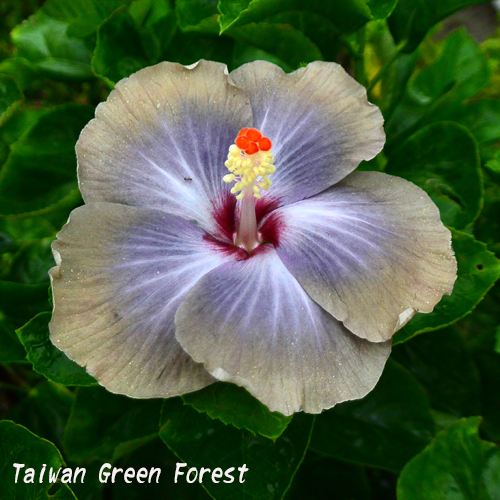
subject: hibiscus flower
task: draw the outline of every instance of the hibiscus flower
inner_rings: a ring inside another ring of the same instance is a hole
[[[54,296],[54,310],[50,328],[52,341],[110,391],[138,398],[169,397],[197,390],[220,379],[240,385],[273,410],[288,415],[299,410],[316,413],[343,401],[362,397],[376,385],[390,351],[390,337],[417,312],[430,312],[445,293],[450,295],[457,272],[449,232],[441,223],[438,210],[425,192],[406,180],[376,172],[353,172],[360,162],[378,155],[384,144],[383,119],[377,107],[367,102],[365,90],[336,63],[315,62],[288,75],[270,62],[251,62],[228,74],[224,64],[202,61],[189,67],[166,62],[142,70],[119,82],[79,137],[77,148],[79,185],[86,205],[76,209],[52,246],[57,266],[50,271]]]

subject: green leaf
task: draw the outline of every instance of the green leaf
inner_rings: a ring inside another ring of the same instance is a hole
[[[455,119],[464,126],[473,134],[477,141],[481,150],[481,155],[484,160],[491,157],[483,154],[487,151],[488,146],[492,146],[493,150],[496,151],[498,147],[497,143],[500,139],[500,101],[488,99],[473,101],[464,106],[460,107]]]
[[[22,101],[24,97],[22,91],[11,76],[0,73],[0,126],[3,122],[10,111]]]
[[[73,37],[83,38],[88,36],[95,32],[100,24],[114,11],[123,5],[129,4],[131,0],[47,0],[41,10],[46,14],[54,19],[68,23],[68,36]]]
[[[484,0],[441,0],[437,1],[429,0],[399,0],[399,1],[388,21],[396,43],[406,40],[407,42],[405,49],[408,52],[415,50],[433,25],[457,11],[466,7],[480,3],[484,3]]]
[[[165,51],[170,44],[176,30],[176,20],[174,12],[164,0],[141,0],[132,3],[128,12],[124,7],[117,10],[107,19],[100,26],[97,33],[97,42],[92,61],[92,66],[96,74],[100,75],[111,85],[139,70],[161,60]]]
[[[16,336],[15,329],[20,327],[38,312],[51,309],[48,300],[48,287],[46,284],[38,285],[29,285],[21,284],[5,281],[0,281],[0,363],[6,363],[25,360],[26,353]]]
[[[62,446],[62,442],[65,426],[69,416],[74,395],[65,388],[49,381],[43,381],[38,383],[19,399],[18,404],[7,413],[6,418],[24,426],[39,436],[52,442],[58,447]]]
[[[53,345],[49,337],[49,333],[48,324],[51,318],[51,312],[42,312],[36,316],[16,332],[20,341],[26,350],[27,358],[33,365],[34,370],[54,382],[70,386],[81,386],[96,385],[97,383],[93,377],[88,374],[84,368],[78,365]]]
[[[55,237],[57,230],[47,219],[38,216],[30,218],[20,218],[10,217],[0,218],[0,239],[4,240],[0,247],[0,256],[3,268],[0,274],[1,279],[29,284],[49,283],[48,270],[54,265],[54,261],[50,246]],[[65,219],[60,221],[61,225],[67,220],[67,213]]]
[[[310,449],[341,460],[382,468],[398,473],[410,458],[417,454],[430,442],[435,431],[435,427],[427,397],[423,389],[416,379],[404,368],[390,358],[381,378],[375,389],[361,400],[345,402],[317,416]]]
[[[70,104],[57,107],[43,115],[36,124],[18,141],[12,145],[10,156],[0,174],[0,214],[17,214],[39,210],[58,202],[64,197],[72,195],[77,187],[75,144],[81,130],[93,116],[93,110],[88,107]],[[31,179],[28,184],[25,179]]]
[[[492,159],[487,162],[486,166],[494,172],[500,173],[500,150],[499,150]]]
[[[234,59],[236,67],[247,62],[259,59],[265,59],[277,64],[287,71],[295,70],[300,64],[323,59],[323,55],[318,48],[304,32],[307,30],[308,34],[316,33],[320,25],[318,20],[325,19],[317,15],[315,20],[301,12],[279,15],[258,23],[246,23],[241,27],[234,26],[223,33],[238,41],[236,46]],[[183,31],[210,34],[218,34],[216,2],[206,2],[181,0],[177,5],[180,25]]]
[[[246,62],[262,59],[267,60],[279,65],[288,72],[296,68],[298,64],[315,60],[322,60],[323,56],[330,60],[335,60],[340,46],[340,35],[334,24],[322,15],[306,10],[279,13],[260,19],[264,22],[244,24],[243,29],[235,27],[226,30],[225,34],[234,38],[238,41],[235,51],[235,68]],[[185,32],[194,32],[208,34],[219,34],[217,1],[189,0],[180,0],[176,3],[180,27]],[[274,44],[268,40],[274,40]]]
[[[40,9],[35,15],[30,17],[26,22],[17,26],[11,33],[12,39],[17,48],[17,55],[30,61],[35,69],[47,76],[57,80],[85,80],[93,77],[90,64],[92,52],[83,40],[71,37],[67,35],[68,23],[50,17]]]
[[[293,69],[297,69],[301,63],[306,63],[318,60],[323,60],[323,56],[315,44],[301,32],[289,25],[282,25],[267,23],[251,23],[239,28],[231,29],[226,33],[239,41],[245,43],[272,55]]]
[[[142,40],[141,35],[137,29],[133,19],[127,11],[120,9],[107,19],[99,28],[97,34],[97,42],[92,61],[92,66],[95,72],[104,77],[109,81],[115,83],[135,72],[149,65],[150,61]]]
[[[2,487],[2,497],[8,499],[29,499],[40,500],[45,499],[70,500],[76,500],[75,496],[67,484],[63,484],[54,496],[48,494],[52,486],[47,479],[40,484],[38,475],[44,463],[47,467],[44,477],[48,476],[51,467],[56,471],[61,467],[65,466],[62,456],[55,446],[50,442],[37,436],[22,426],[4,419],[0,424],[0,455],[2,459],[0,466],[0,483]],[[32,483],[24,483],[25,471],[30,467],[35,469],[37,475]],[[15,481],[16,468],[12,467],[14,463],[27,465],[20,471],[17,483]]]
[[[467,348],[472,354],[480,376],[481,381],[479,395],[481,399],[481,409],[480,413],[483,419],[481,427],[481,434],[491,441],[500,442],[500,390],[500,354],[495,352],[496,336],[500,323],[500,310],[498,306],[500,302],[500,280],[495,285],[483,299],[474,313],[468,316],[454,326],[460,333],[467,343]]]
[[[0,363],[8,363],[25,361],[26,352],[23,347],[15,336],[15,332],[9,319],[3,311],[0,311]]]
[[[135,0],[128,9],[142,36],[144,46],[150,60],[154,63],[164,60],[163,55],[165,51],[170,44],[177,29],[177,18],[175,10],[171,8],[168,0]]]
[[[77,390],[76,396],[66,428],[64,436],[64,450],[70,459],[79,462],[97,458],[104,460],[114,460],[149,441],[158,435],[158,422],[161,406],[161,400],[155,399],[144,400],[132,399],[125,396],[113,394],[100,387],[82,387]]]
[[[478,416],[472,418],[459,420],[437,435],[435,439],[423,452],[408,463],[399,478],[397,490],[398,500],[494,500],[500,498],[500,450],[494,444],[483,441],[479,438],[478,429],[481,420]]]
[[[481,383],[477,367],[462,337],[454,327],[449,327],[432,334],[418,336],[405,343],[394,347],[392,355],[412,373],[426,389],[432,408],[444,412],[460,417],[467,417],[480,414],[481,410],[480,394],[481,390]]]
[[[372,500],[376,497],[372,493],[366,468],[358,465],[346,463],[310,451],[309,450],[286,496],[286,500],[322,499],[335,500]]]
[[[159,438],[155,438],[153,441],[119,459],[116,465],[124,470],[131,467],[137,471],[144,466],[148,471],[153,467],[160,468],[161,472],[158,483],[154,480],[149,484],[140,484],[135,481],[126,483],[122,474],[118,474],[115,482],[112,486],[113,498],[117,499],[136,500],[152,499],[159,500],[210,500],[210,496],[199,483],[190,484],[185,481],[174,482],[176,464],[179,460],[165,445]]]
[[[176,5],[176,9],[180,28],[186,32],[195,32],[207,34],[219,34],[219,26],[217,19],[219,15],[217,7],[219,0],[177,0]]]
[[[370,9],[372,15],[374,19],[386,19],[391,15],[395,8],[399,0],[367,0],[367,4]]]
[[[426,191],[440,210],[442,219],[445,224],[458,229],[462,229],[474,222],[478,215],[482,204],[483,190],[479,155],[475,140],[468,130],[457,124],[450,122],[442,122],[429,125],[412,135],[389,156],[385,172],[402,177],[414,183]]]
[[[330,61],[336,61],[341,44],[341,35],[330,20],[319,14],[308,11],[301,11],[297,12],[289,12],[282,14],[278,14],[266,19],[266,22],[281,25],[288,25],[301,32],[318,48],[325,60]]]
[[[234,56],[232,70],[244,64],[255,61],[260,60],[268,61],[282,68],[286,72],[292,72],[295,68],[289,65],[277,57],[253,46],[242,42],[236,41],[234,49]]]
[[[197,411],[206,413],[212,418],[217,418],[226,424],[231,424],[239,429],[245,429],[255,434],[260,434],[274,440],[280,436],[292,420],[293,416],[287,417],[277,412],[272,412],[244,389],[233,384],[220,382],[211,385],[199,391],[183,395],[182,398],[184,402],[194,407]]]
[[[487,60],[475,41],[469,36],[465,30],[460,30],[452,33],[442,42],[438,56],[433,62],[427,65],[410,80],[404,97],[389,120],[385,127],[389,138],[386,150],[390,150],[398,146],[403,140],[423,126],[438,121],[448,120],[455,121],[466,111],[463,105],[464,101],[471,98],[488,85],[490,77],[490,72]]]
[[[217,35],[201,35],[197,33],[184,33],[178,30],[175,34],[163,57],[166,61],[178,62],[185,65],[193,64],[201,59],[205,59],[224,63],[230,67],[233,60],[234,45],[234,41],[225,37],[221,37]]]
[[[35,67],[26,59],[19,57],[11,57],[0,62],[0,74],[9,75],[14,78],[15,81],[21,90],[26,90],[31,86],[38,75]]]
[[[423,103],[439,99],[452,85],[454,89],[454,97],[456,101],[460,102],[472,97],[489,84],[490,72],[486,58],[475,41],[465,30],[461,29],[450,34],[443,43],[440,57],[434,62],[425,66],[415,77],[411,86],[412,93]]]
[[[299,0],[220,0],[218,6],[220,13],[219,21],[222,33],[232,27],[242,26],[250,23],[263,21],[268,17],[276,14],[294,11],[309,11],[324,16],[334,24],[337,30],[346,33],[352,33],[374,17],[365,0],[355,0],[347,2],[343,0],[334,0],[330,2],[324,2],[320,0],[312,0],[306,3]],[[382,14],[388,11],[384,6],[386,2],[379,0],[370,2]]]
[[[452,229],[452,243],[458,263],[458,276],[454,286],[452,295],[443,297],[430,314],[417,314],[408,324],[395,334],[393,338],[393,345],[404,342],[418,334],[439,329],[452,324],[467,315],[480,301],[500,276],[500,261],[492,252],[488,251],[485,244],[476,240],[471,235]]]
[[[233,470],[234,483],[214,483],[207,473],[204,478],[203,485],[211,495],[219,500],[230,499],[281,499],[288,488],[297,469],[302,461],[309,442],[313,417],[298,413],[283,434],[275,442],[223,423],[195,410],[190,405],[184,405],[179,398],[165,400],[162,410],[160,425],[160,437],[179,458],[188,464],[184,471],[192,467],[207,467],[211,469],[219,468],[225,470],[231,467],[237,468],[246,465],[248,471],[243,475],[244,483],[240,484],[240,478],[243,471]],[[185,476],[181,476],[180,481],[185,481]]]

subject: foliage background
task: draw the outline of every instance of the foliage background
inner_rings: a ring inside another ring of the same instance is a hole
[[[0,499],[219,499],[254,499],[421,500],[500,500],[500,286],[495,284],[500,274],[500,34],[496,33],[479,45],[464,29],[442,32],[440,22],[460,9],[480,2],[476,0],[219,0],[34,0],[1,2],[0,8],[0,419]],[[344,403],[316,417],[298,414],[292,419],[271,413],[241,389],[221,383],[194,394],[168,400],[134,400],[108,393],[49,343],[47,326],[51,309],[47,271],[53,264],[49,246],[71,210],[83,202],[77,188],[74,146],[80,131],[117,81],[145,66],[166,60],[190,64],[202,58],[225,62],[230,70],[250,60],[267,59],[290,71],[314,60],[338,61],[368,89],[370,99],[382,109],[386,122],[387,144],[381,155],[359,168],[403,176],[425,189],[439,206],[444,223],[451,228],[460,271],[453,295],[443,299],[432,314],[417,316],[394,337],[393,353],[377,389],[362,400]],[[173,473],[178,459],[199,467],[249,466],[245,484],[173,484]],[[39,470],[42,464],[87,467],[85,484],[14,484],[14,461]],[[105,461],[120,467],[162,467],[161,484],[99,484],[97,471]]]

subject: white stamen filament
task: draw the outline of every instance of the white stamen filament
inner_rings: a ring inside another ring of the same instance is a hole
[[[255,207],[255,202],[254,191],[252,187],[245,187],[243,191],[243,196],[241,199],[241,209],[240,218],[234,243],[238,246],[245,248],[249,253],[260,244],[260,240],[257,229],[257,225]]]

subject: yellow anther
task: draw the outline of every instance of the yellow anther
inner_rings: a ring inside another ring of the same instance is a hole
[[[240,200],[243,196],[243,190],[247,187],[252,187],[254,197],[261,198],[261,190],[268,190],[272,183],[268,176],[275,172],[276,168],[273,164],[274,158],[270,149],[266,151],[260,150],[253,154],[249,154],[234,144],[229,147],[228,158],[225,165],[231,173],[224,176],[223,181],[227,183],[236,181],[235,185],[231,188],[231,193],[237,194],[236,198]]]

